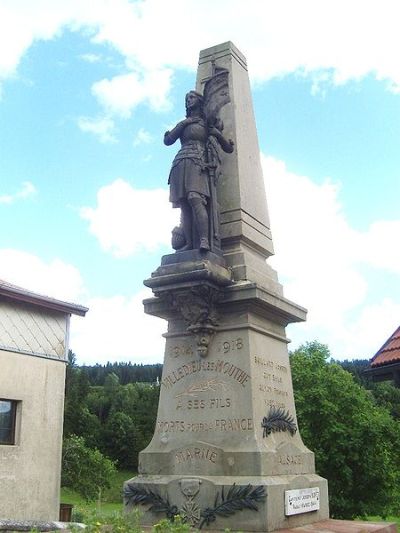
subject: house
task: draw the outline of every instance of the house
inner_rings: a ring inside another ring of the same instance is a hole
[[[0,519],[27,520],[58,520],[59,506],[65,377],[71,314],[84,316],[88,308],[37,294],[0,280]]]
[[[370,364],[370,368],[365,371],[365,374],[373,379],[373,381],[383,381],[392,380],[397,387],[400,387],[400,326],[399,326],[373,357]]]

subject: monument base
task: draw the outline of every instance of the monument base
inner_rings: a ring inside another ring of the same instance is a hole
[[[206,530],[224,530],[269,532],[302,526],[329,518],[327,481],[316,474],[304,474],[302,475],[256,476],[212,476],[184,477],[180,475],[157,476],[153,475],[138,476],[124,483],[124,497],[125,509],[129,512],[135,506],[142,503],[144,514],[140,523],[149,526],[153,525],[163,518],[179,514],[193,527]],[[312,487],[318,495],[314,507],[310,504],[311,511],[290,515],[294,508],[287,505],[286,491],[305,489]]]

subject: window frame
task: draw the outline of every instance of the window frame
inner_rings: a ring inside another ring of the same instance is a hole
[[[12,446],[16,444],[17,416],[18,404],[18,400],[7,398],[0,398],[0,402],[7,402],[11,404],[11,415],[10,434],[9,432],[10,437],[8,441],[2,440],[0,439],[0,446]]]

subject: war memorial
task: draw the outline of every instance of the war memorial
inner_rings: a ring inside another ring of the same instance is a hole
[[[185,99],[186,117],[163,136],[168,147],[180,140],[180,146],[173,160],[168,180],[172,207],[180,209],[180,225],[172,230],[171,243],[175,253],[163,256],[160,265],[144,283],[152,289],[153,297],[144,301],[145,313],[166,319],[164,363],[155,433],[148,447],[139,454],[139,473],[124,484],[124,508],[127,513],[140,507],[143,526],[152,526],[165,517],[172,519],[178,514],[195,529],[295,533],[338,533],[397,532],[395,524],[338,520],[329,519],[328,482],[315,473],[314,453],[303,444],[297,422],[285,329],[288,324],[306,320],[306,310],[285,298],[276,273],[267,263],[273,249],[246,59],[231,41],[200,51],[195,90],[188,91]]]
[[[186,118],[165,134],[164,143],[168,146],[180,140],[181,146],[173,161],[169,179],[171,204],[181,210],[181,224],[172,231],[172,243],[175,253],[162,257],[161,264],[144,283],[153,290],[154,297],[144,301],[145,312],[168,320],[168,330],[165,334],[165,357],[156,427],[152,442],[140,454],[138,476],[126,482],[124,488],[125,505],[129,509],[139,505],[144,511],[144,524],[152,525],[162,517],[180,513],[193,527],[216,530],[267,531],[294,527],[327,519],[329,515],[327,481],[315,473],[314,454],[303,444],[297,424],[285,329],[288,324],[306,320],[306,310],[285,298],[276,273],[267,263],[273,248],[246,60],[233,44],[229,42],[201,51],[195,89],[186,95]]]

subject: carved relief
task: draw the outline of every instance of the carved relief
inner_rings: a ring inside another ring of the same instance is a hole
[[[172,304],[180,313],[188,325],[186,330],[196,337],[197,352],[200,357],[206,357],[209,345],[214,334],[218,323],[217,304],[221,297],[221,291],[205,285],[200,285],[184,291],[180,291],[172,295]]]
[[[202,529],[203,525],[209,525],[216,520],[217,516],[225,517],[234,514],[238,511],[245,509],[256,511],[258,511],[257,503],[263,501],[266,497],[265,488],[262,486],[253,487],[250,483],[246,486],[237,486],[233,484],[225,495],[224,487],[222,487],[221,493],[217,493],[213,509],[209,507],[201,512],[202,521],[198,529]]]
[[[181,493],[187,498],[181,509],[178,509],[176,505],[171,505],[168,496],[161,496],[157,488],[151,488],[137,484],[127,483],[124,489],[124,495],[125,505],[150,504],[150,511],[165,513],[172,522],[177,514],[181,515],[187,523],[194,527],[201,529],[205,524],[207,526],[216,521],[217,517],[227,517],[245,509],[254,511],[258,511],[258,504],[266,499],[265,487],[261,485],[255,487],[250,484],[243,486],[238,486],[234,483],[226,492],[224,487],[216,493],[214,507],[209,507],[201,509],[194,500],[200,491],[201,480],[197,479],[182,479],[180,482]]]
[[[190,524],[193,527],[197,526],[201,516],[201,510],[199,506],[193,501],[197,495],[200,489],[201,480],[197,479],[182,479],[179,483],[182,494],[186,497],[186,501],[183,505],[181,509],[181,515],[186,523]]]
[[[184,396],[196,396],[200,393],[211,391],[215,392],[219,387],[225,392],[228,388],[227,383],[217,378],[208,380],[194,383],[190,385],[180,393],[175,396],[175,398],[180,398]]]
[[[287,431],[293,436],[297,431],[297,427],[292,416],[289,413],[289,411],[285,412],[282,408],[271,407],[267,416],[263,418],[261,425],[263,429],[263,437],[267,437],[269,435],[273,432],[278,432]]]

